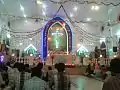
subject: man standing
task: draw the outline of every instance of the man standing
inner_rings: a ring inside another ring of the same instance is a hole
[[[49,90],[47,83],[43,80],[41,79],[41,75],[42,73],[38,67],[36,67],[32,69],[32,76],[31,74],[32,78],[26,81],[25,81],[24,85],[23,90]]]
[[[102,90],[120,90],[120,58],[116,58],[112,60],[110,64],[110,69],[112,73],[112,75],[108,80],[104,82]]]
[[[63,63],[59,63],[57,66],[58,73],[54,74],[50,81],[51,82],[50,85],[51,83],[50,88],[51,86],[53,90],[70,90],[70,78],[69,74],[65,71],[65,64]]]

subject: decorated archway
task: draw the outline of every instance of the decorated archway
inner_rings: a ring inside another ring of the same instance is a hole
[[[42,33],[42,57],[45,58],[47,57],[48,51],[48,46],[49,34],[48,34],[51,27],[57,24],[60,24],[58,25],[62,26],[63,30],[64,28],[65,33],[62,34],[66,34],[67,39],[65,40],[67,41],[66,44],[66,51],[68,55],[72,50],[72,34],[71,30],[69,26],[64,20],[59,17],[56,17],[54,18],[47,23]],[[53,33],[55,36],[55,34],[58,35],[63,35],[57,31],[58,32]],[[58,46],[55,47],[58,48]]]

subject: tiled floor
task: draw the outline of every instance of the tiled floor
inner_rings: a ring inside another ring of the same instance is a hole
[[[71,76],[72,85],[71,90],[83,90],[80,88],[78,88],[78,86],[82,87],[83,85],[85,88],[85,90],[102,90],[102,85],[103,83],[99,81],[85,77],[81,76]],[[79,82],[79,83],[78,84],[78,82]],[[84,83],[83,84],[83,82],[84,82]]]

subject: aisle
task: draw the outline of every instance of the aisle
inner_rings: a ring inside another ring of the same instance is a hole
[[[77,90],[77,80],[83,79],[84,81],[85,79],[85,90],[101,90],[102,89],[102,85],[103,83],[99,81],[85,77],[81,76],[71,76],[72,86],[71,85],[71,90]]]

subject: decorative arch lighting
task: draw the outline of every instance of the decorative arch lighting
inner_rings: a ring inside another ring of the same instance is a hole
[[[38,50],[31,44],[29,45],[23,50],[26,51],[31,47],[36,51]]]
[[[83,52],[88,52],[88,51],[82,44],[79,49],[76,51],[79,52],[80,50],[81,54]]]
[[[42,38],[43,38],[42,42],[42,46],[41,49],[42,47],[41,54],[43,55],[41,55],[43,59],[46,58],[47,58],[48,50],[48,45],[47,41],[49,40],[48,32],[53,25],[58,24],[63,27],[63,28],[65,31],[67,38],[67,42],[66,40],[67,46],[67,50],[66,48],[67,54],[68,55],[72,50],[72,35],[71,28],[69,26],[62,18],[58,17],[55,17],[49,21],[48,22],[45,26],[42,33]],[[54,32],[53,35],[54,35],[58,34],[59,36],[64,35],[60,32]],[[57,44],[59,43],[57,42],[56,42]],[[58,47],[59,46],[55,47],[58,48]]]

